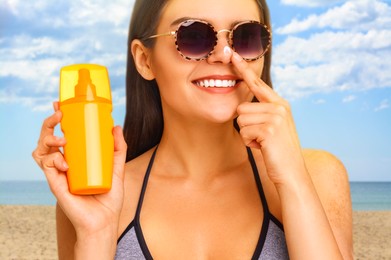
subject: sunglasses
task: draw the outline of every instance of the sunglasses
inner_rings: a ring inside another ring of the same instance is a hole
[[[208,58],[213,52],[218,40],[217,35],[220,33],[225,32],[229,34],[229,43],[232,49],[240,55],[244,59],[248,61],[253,61],[263,57],[270,47],[271,43],[271,33],[267,26],[256,21],[246,21],[236,24],[231,30],[225,29],[217,31],[214,28],[210,23],[200,20],[187,20],[180,23],[177,30],[161,34],[151,35],[148,39],[156,38],[162,36],[174,36],[177,50],[184,59],[200,61]]]

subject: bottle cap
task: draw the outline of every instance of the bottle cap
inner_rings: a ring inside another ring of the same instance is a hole
[[[62,68],[60,74],[60,103],[66,102],[98,101],[111,102],[111,94],[108,73],[106,67],[94,64],[74,64]]]

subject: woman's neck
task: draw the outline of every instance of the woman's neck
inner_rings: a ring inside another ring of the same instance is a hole
[[[162,163],[161,168],[170,169],[170,174],[185,175],[189,177],[204,178],[210,178],[214,175],[223,173],[242,164],[247,160],[247,154],[243,143],[239,134],[231,122],[223,124],[178,122],[169,125],[165,123],[163,134],[158,151],[158,160]]]

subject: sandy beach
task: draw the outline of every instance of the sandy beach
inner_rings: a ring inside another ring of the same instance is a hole
[[[54,206],[12,206],[0,205],[0,259],[4,260],[13,259],[57,259],[55,225],[55,218]],[[360,260],[372,260],[391,259],[391,244],[390,240],[391,234],[391,211],[382,212],[362,211],[355,211],[353,220],[354,228],[354,243],[355,259]]]

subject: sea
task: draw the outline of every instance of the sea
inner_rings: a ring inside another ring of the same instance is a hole
[[[55,197],[51,193],[46,181],[0,181],[0,205],[55,205],[56,201]],[[351,182],[350,185],[353,210],[358,211],[391,211],[391,182]]]

